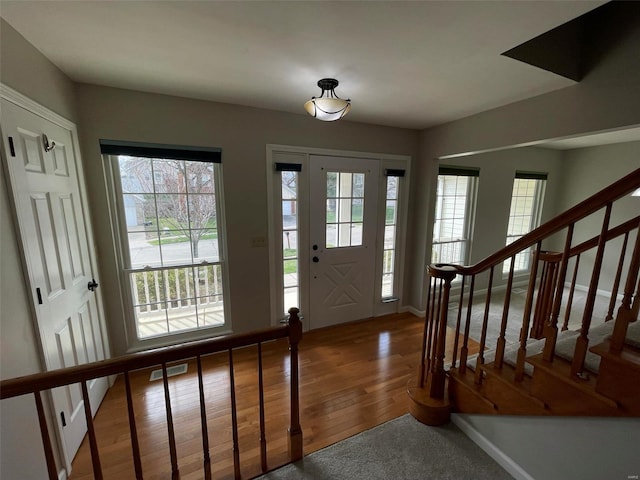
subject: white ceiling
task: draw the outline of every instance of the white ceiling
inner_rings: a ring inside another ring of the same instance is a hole
[[[601,1],[361,1],[357,2],[289,1],[27,1],[1,0],[0,15],[74,81],[217,101],[304,114],[303,103],[313,95],[318,95],[317,79],[333,76],[341,82],[335,93],[353,101],[353,108],[346,120],[421,129],[575,84],[570,80],[500,55],[501,53],[605,3]]]

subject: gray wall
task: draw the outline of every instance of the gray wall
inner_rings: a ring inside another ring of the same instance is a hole
[[[561,189],[558,205],[561,212],[585,199],[595,192],[603,188],[636,169],[640,168],[640,141],[569,150],[564,153],[563,170],[566,185]],[[607,244],[598,288],[605,291],[611,291],[616,272],[622,245],[622,239]],[[640,214],[640,197],[625,196],[614,204],[609,226],[615,226]],[[574,235],[576,243],[599,235],[602,225],[603,213],[585,219],[577,223]],[[588,287],[595,255],[595,248],[581,256],[577,284]],[[626,259],[626,266],[630,261],[635,234],[629,237]],[[562,245],[556,245],[556,249],[561,249]]]
[[[523,147],[455,158],[441,160],[440,165],[472,167],[480,169],[476,202],[475,227],[471,245],[471,255],[468,264],[475,264],[505,246],[513,183],[516,171],[548,173],[548,177],[543,205],[542,223],[557,214],[557,201],[558,191],[562,189],[562,152],[543,148]],[[495,285],[503,283],[502,274],[494,275]]]
[[[36,335],[20,258],[19,246],[13,221],[4,171],[0,169],[0,234],[2,247],[0,251],[0,378],[6,379],[38,372],[42,369]],[[75,105],[73,84],[68,78],[4,21],[0,19],[0,81],[70,120],[75,120]],[[0,401],[0,414],[2,425],[0,432],[0,477],[8,479],[35,479],[46,478],[46,471],[34,400],[30,397]]]
[[[637,452],[640,441],[640,419],[626,418],[537,417],[511,416],[457,415],[507,456],[536,480],[595,480],[636,478],[640,473],[640,457]]]
[[[412,244],[408,253],[413,270],[408,284],[412,285],[410,304],[424,310],[425,269],[428,258],[433,221],[432,206],[439,159],[453,155],[468,154],[539,143],[548,140],[620,128],[640,124],[640,96],[637,89],[640,84],[640,65],[637,60],[640,49],[640,29],[634,16],[625,16],[624,5],[618,4],[609,17],[602,20],[593,40],[596,52],[588,59],[592,69],[579,84],[501,107],[423,131],[420,136],[420,157],[412,172],[413,189],[410,226]]]
[[[418,133],[412,130],[367,125],[344,121],[333,123],[319,122],[303,113],[299,115],[210,102],[89,85],[78,85],[78,98],[80,114],[79,128],[89,196],[103,285],[109,285],[103,291],[112,351],[115,355],[125,353],[126,343],[120,294],[118,290],[112,227],[106,216],[108,209],[102,159],[99,150],[99,138],[171,144],[221,147],[223,151],[223,175],[226,216],[230,287],[230,312],[234,333],[269,326],[270,312],[268,265],[268,247],[251,248],[251,237],[267,237],[266,144],[277,144],[416,156]]]

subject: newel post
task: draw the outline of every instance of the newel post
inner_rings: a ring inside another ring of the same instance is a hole
[[[408,385],[409,405],[409,411],[417,420],[428,425],[440,425],[450,422],[451,407],[446,390],[446,372],[444,367],[448,313],[448,308],[451,284],[457,273],[456,267],[442,264],[435,264],[428,267],[429,277],[437,279],[433,287],[433,295],[427,299],[427,311],[423,344],[423,358],[421,359],[420,378]],[[426,368],[426,375],[423,379],[424,364]]]
[[[302,337],[302,324],[298,315],[299,309],[294,307],[289,309],[289,324],[290,366],[290,392],[291,396],[290,405],[291,410],[290,415],[290,427],[288,430],[288,444],[290,460],[293,462],[302,458],[303,454],[303,436],[300,424],[299,411],[299,379],[298,356],[298,345]]]
[[[434,339],[433,360],[431,367],[427,373],[427,386],[430,398],[443,399],[445,394],[445,385],[446,373],[444,367],[444,362],[446,343],[446,335],[448,316],[449,299],[451,287],[451,283],[456,276],[456,270],[451,266],[437,265],[429,265],[428,269],[431,276],[443,280],[442,295],[437,319],[438,325],[436,331],[438,336]]]

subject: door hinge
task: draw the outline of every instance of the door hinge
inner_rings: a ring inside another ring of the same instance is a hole
[[[41,292],[40,288],[36,288],[37,298],[38,300],[38,304],[42,305],[43,304]]]
[[[13,139],[12,137],[8,137],[9,145],[10,149],[10,153],[12,157],[14,157],[16,156],[14,144]]]
[[[63,428],[64,427],[66,427],[66,421],[64,413],[64,411],[61,411],[60,414]]]

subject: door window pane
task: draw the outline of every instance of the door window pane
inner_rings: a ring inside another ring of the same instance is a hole
[[[325,242],[326,248],[362,246],[362,224],[364,217],[364,181],[365,175],[361,173],[339,172],[328,172],[326,177],[327,189],[326,224],[326,238]]]

